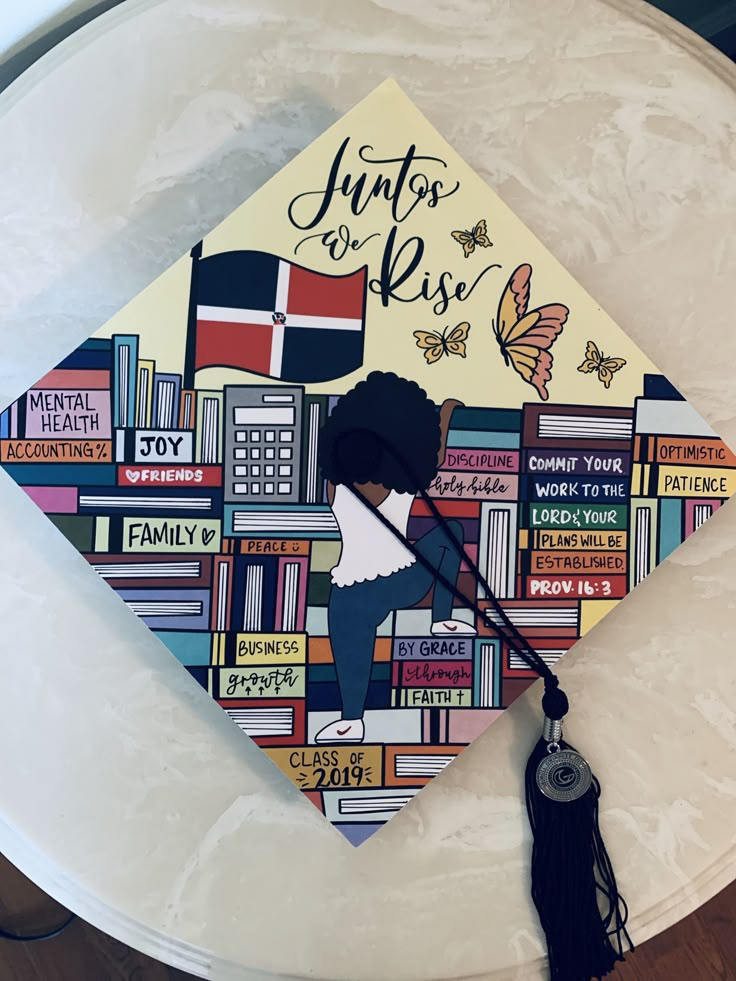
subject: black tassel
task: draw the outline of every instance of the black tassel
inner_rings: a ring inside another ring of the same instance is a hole
[[[600,784],[590,771],[587,762],[568,744],[561,740],[561,720],[568,710],[567,697],[553,680],[544,695],[545,733],[533,750],[526,767],[526,802],[533,838],[532,865],[532,895],[547,942],[551,981],[589,981],[607,976],[624,957],[624,943],[634,949],[626,927],[628,912],[625,902],[618,892],[614,872],[599,829]]]

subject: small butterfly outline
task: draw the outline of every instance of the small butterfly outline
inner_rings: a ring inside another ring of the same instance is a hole
[[[627,364],[626,359],[614,357],[607,357],[601,352],[593,341],[588,341],[586,345],[585,357],[582,364],[578,366],[577,371],[587,374],[596,372],[599,380],[607,390],[613,379],[613,374]]]
[[[476,246],[487,248],[493,245],[488,236],[487,229],[487,224],[485,219],[480,219],[471,230],[456,230],[451,232],[451,237],[461,245],[463,249],[464,257],[467,258],[474,252]]]
[[[529,310],[530,291],[532,268],[527,262],[515,268],[501,295],[496,319],[492,323],[495,336],[506,365],[512,367],[526,383],[535,388],[543,402],[548,399],[547,383],[551,380],[553,357],[549,350],[564,328],[570,311],[568,307],[559,303],[546,304]]]
[[[432,364],[436,362],[443,356],[455,355],[466,358],[466,343],[471,327],[470,323],[462,322],[451,329],[447,325],[442,332],[417,330],[413,332],[417,347],[423,350],[424,356],[428,364]]]

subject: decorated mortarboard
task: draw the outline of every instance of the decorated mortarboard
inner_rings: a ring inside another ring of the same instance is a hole
[[[326,132],[0,416],[1,465],[204,689],[349,841],[357,845],[374,833],[449,764],[540,675],[545,678],[544,729],[527,769],[527,797],[534,835],[533,894],[548,941],[552,977],[567,980],[604,974],[622,954],[625,914],[597,827],[598,784],[583,757],[563,742],[561,727],[568,703],[553,674],[556,661],[734,493],[735,456],[673,386],[440,136],[393,82],[386,82]]]

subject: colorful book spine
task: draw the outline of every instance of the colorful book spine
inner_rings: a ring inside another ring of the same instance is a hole
[[[553,669],[559,660],[576,642],[577,638],[537,638],[534,645],[535,650],[547,666]],[[529,678],[533,680],[537,677],[536,673],[528,667],[526,662],[513,643],[504,642],[503,647],[502,669],[504,678]]]
[[[474,645],[474,654],[473,705],[479,708],[500,708],[502,704],[502,642],[498,636],[477,638]]]
[[[267,755],[301,790],[318,792],[324,802],[324,807],[327,812],[329,798],[340,794],[340,811],[348,821],[352,815],[375,814],[379,809],[390,810],[390,805],[385,802],[391,791],[384,787],[384,748],[382,744],[366,743],[360,745],[317,747],[313,745],[286,748],[276,747],[266,749]],[[348,805],[354,802],[358,805],[361,800],[370,801],[370,809],[359,806],[351,809]]]
[[[168,487],[158,489],[152,496],[150,489],[137,486],[116,486],[114,479],[109,486],[102,487],[104,475],[96,486],[88,485],[79,487],[78,505],[80,513],[107,515],[111,517],[121,516],[123,522],[134,516],[137,522],[132,528],[133,534],[130,546],[120,551],[136,551],[136,542],[140,543],[140,550],[148,550],[149,544],[161,544],[175,551],[180,544],[192,545],[194,552],[199,541],[208,546],[215,535],[205,530],[214,527],[213,522],[217,522],[218,548],[221,531],[222,492],[220,488],[205,487],[173,489]],[[91,464],[89,468],[103,469],[106,476],[109,470]],[[87,471],[79,467],[74,467],[85,475]],[[149,519],[149,523],[141,522],[140,518]],[[215,550],[207,547],[206,552]]]
[[[135,424],[138,363],[138,335],[113,335],[112,389],[113,427],[118,428],[133,427]]]
[[[232,597],[232,627],[247,632],[269,632],[275,630],[277,580],[278,574],[278,559],[273,556],[263,556],[255,557],[238,554],[234,556]]]
[[[277,595],[276,602],[276,629],[286,632],[303,631],[305,627],[307,600],[307,587],[309,575],[309,556],[296,556],[290,555],[278,557]]]
[[[430,484],[429,495],[440,501],[453,500],[466,500],[472,502],[516,500],[518,496],[518,476],[507,472],[493,473],[478,471],[465,471],[442,468]],[[509,455],[504,455],[502,459],[507,460]]]
[[[96,338],[89,338],[60,362],[57,368],[64,370],[105,370],[109,372],[113,370],[114,341],[110,339]]]
[[[535,603],[525,599],[502,601],[501,606],[506,617],[520,632],[526,638],[577,638],[582,634],[580,604],[575,600],[540,600]],[[498,612],[488,607],[486,612],[491,622],[499,625],[503,622]],[[479,632],[482,637],[498,635],[488,627],[481,623]]]
[[[181,404],[179,418],[179,428],[184,429],[195,430],[196,390],[185,389],[181,391]]]
[[[214,559],[212,586],[211,621],[211,630],[219,632],[228,632],[231,628],[231,611],[233,603],[233,581],[234,559],[233,555],[217,555]]]
[[[465,746],[447,744],[440,747],[434,746],[410,744],[402,745],[386,746],[384,765],[384,782],[386,787],[421,787],[428,783],[451,763]]]
[[[263,698],[258,700],[244,699],[219,699],[218,703],[234,723],[261,747],[303,745],[306,740],[306,699]]]
[[[18,436],[40,439],[109,439],[111,435],[110,396],[108,388],[82,388],[77,386],[71,389],[30,389],[25,396],[17,402],[17,424],[14,428]],[[83,384],[85,372],[78,372],[79,379]]]
[[[453,413],[447,443],[448,450],[483,449],[518,450],[520,443],[520,434],[521,411],[489,408],[473,408],[459,407]]]
[[[695,438],[678,436],[661,436],[637,433],[635,459],[639,463],[653,463],[668,466],[736,467],[736,454],[718,437]]]
[[[662,505],[679,503],[683,504],[684,537],[687,537],[695,531],[723,505],[724,501],[719,499],[709,500],[698,500],[687,500],[683,502],[677,502],[673,501],[661,502]]]
[[[523,444],[527,450],[552,449],[561,457],[566,450],[579,451],[581,456],[585,450],[597,450],[606,452],[619,451],[630,454],[633,435],[633,414],[630,409],[611,407],[585,407],[573,405],[542,405],[534,404],[524,406],[522,438]],[[586,473],[593,475],[595,471],[587,469]]]
[[[513,598],[516,594],[516,560],[518,545],[518,503],[482,503],[481,508],[481,517],[479,551],[479,567],[496,598],[502,600]]]
[[[302,423],[303,428],[301,448],[300,500],[308,504],[321,503],[325,501],[325,487],[319,460],[319,434],[328,414],[328,396],[306,394],[304,397]]]
[[[196,423],[195,461],[204,464],[220,464],[222,460],[222,437],[223,395],[222,391],[217,392],[197,391],[195,411]]]
[[[202,631],[170,630],[164,630],[154,627],[153,632],[161,642],[165,645],[181,664],[190,669],[205,669],[211,664],[211,638],[209,633]]]
[[[152,406],[155,371],[155,361],[147,360],[138,360],[138,383],[136,401],[136,408],[135,425],[141,429],[147,429],[152,427]]]
[[[80,552],[91,552],[95,549],[96,529],[96,518],[74,514],[61,513],[50,511],[46,511],[51,522],[62,535]]]
[[[155,373],[153,377],[153,393],[151,409],[151,417],[154,428],[163,429],[174,429],[179,426],[180,409],[181,375],[174,374]]]
[[[100,389],[109,390],[111,386],[111,373],[108,369],[54,368],[33,385],[33,389],[73,390],[93,390]]]
[[[9,434],[11,438],[17,438],[26,436],[26,421],[27,395],[23,395],[10,406],[10,415]]]
[[[132,612],[152,628],[174,630],[205,631],[209,628],[210,610],[210,588],[198,589],[185,589],[180,587],[172,589],[153,588],[139,589],[117,588],[116,592]]]
[[[438,661],[393,661],[392,684],[394,688],[412,688],[416,687],[447,688],[467,688],[472,687],[473,680],[472,663],[455,660]]]
[[[60,468],[58,462],[47,462],[39,463],[33,462],[5,463],[4,468],[10,477],[23,487],[62,487],[66,486],[77,487],[80,483],[89,488],[106,487],[112,490],[116,484],[116,469],[114,465],[86,461],[73,465]],[[30,449],[27,441],[23,446],[25,453]],[[96,451],[97,444],[92,444]]]
[[[289,540],[297,536],[302,539],[315,540],[338,540],[340,536],[339,529],[333,513],[328,505],[301,505],[284,504],[278,507],[268,504],[245,504],[241,505],[224,505],[224,521],[227,534],[236,537],[259,538],[266,539],[281,538]]]
[[[640,397],[635,400],[635,433],[641,436],[648,435],[657,437],[670,436],[697,439],[718,439],[717,435],[692,406],[681,398],[654,398]]]
[[[84,555],[94,571],[114,589],[144,589],[148,588],[163,589],[199,589],[209,587],[212,581],[212,564],[213,556],[205,554],[192,554],[177,556],[154,554],[139,555],[128,553],[107,553],[103,555],[89,553]]]
[[[635,463],[632,478],[632,492],[639,495],[646,495],[654,497],[711,498],[726,500],[736,491],[736,470],[729,468],[719,468],[712,466],[672,466],[655,463]]]

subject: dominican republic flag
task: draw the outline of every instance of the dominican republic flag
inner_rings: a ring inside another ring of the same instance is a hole
[[[332,276],[315,272],[268,253],[248,250],[227,252],[200,259],[194,258],[192,311],[196,301],[194,369],[216,366],[232,367],[285,381],[306,383],[333,380],[356,370],[363,363],[366,286],[366,266],[349,275]]]

